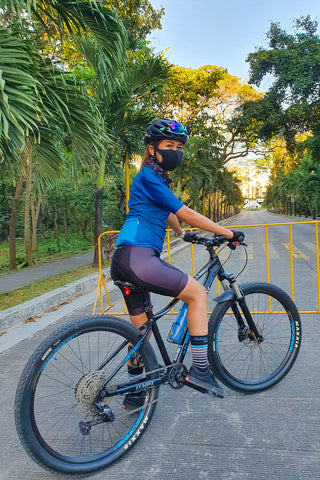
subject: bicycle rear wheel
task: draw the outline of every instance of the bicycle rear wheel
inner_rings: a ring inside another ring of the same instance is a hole
[[[61,473],[82,475],[88,475],[107,466],[116,460],[135,444],[144,432],[154,412],[159,387],[145,389],[144,403],[140,408],[128,413],[122,407],[124,395],[104,398],[104,402],[115,417],[103,423],[93,403],[105,380],[126,358],[129,342],[135,346],[141,337],[141,332],[127,322],[111,316],[96,316],[77,320],[65,325],[50,335],[33,353],[22,374],[17,388],[15,404],[15,418],[17,430],[22,444],[31,458],[45,468]],[[138,351],[145,368],[145,372],[155,370],[158,366],[153,349],[146,340]],[[112,389],[116,386],[130,381],[126,364],[124,364],[107,386]],[[148,378],[155,378],[155,373]]]
[[[244,315],[240,313],[246,325],[244,330],[240,331],[238,324],[232,309],[235,299],[217,304],[211,316],[209,322],[209,336],[208,359],[213,370],[223,383],[232,389],[246,393],[255,393],[269,388],[284,378],[292,367],[297,357],[301,343],[301,323],[299,314],[294,303],[286,293],[276,286],[265,283],[250,283],[239,286],[244,295],[248,307],[257,328],[263,340],[260,344],[255,341],[248,327]]]

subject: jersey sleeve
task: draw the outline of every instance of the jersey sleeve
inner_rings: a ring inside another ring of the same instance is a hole
[[[141,183],[144,189],[144,192],[149,199],[158,205],[169,210],[170,212],[175,213],[183,206],[183,203],[170,191],[169,187],[165,184],[164,180],[160,178],[158,174],[149,168],[145,168],[141,179]]]

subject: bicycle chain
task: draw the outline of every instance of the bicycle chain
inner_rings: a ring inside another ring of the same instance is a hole
[[[156,400],[151,401],[145,404],[141,407],[139,407],[133,410],[130,410],[130,412],[124,414],[116,417],[117,419],[121,419],[138,412],[143,408],[147,407],[152,404],[157,402],[164,396],[164,392],[162,394],[158,396]],[[148,375],[159,372],[164,370],[164,373],[167,373],[167,370],[172,367],[179,366],[184,366],[184,364],[180,363],[176,363],[168,365],[146,372],[145,375]],[[146,377],[141,375],[140,377],[142,381]],[[138,375],[136,381],[140,381]],[[155,386],[151,386],[147,388],[155,388]],[[167,380],[166,382],[165,380],[164,384],[168,384]]]

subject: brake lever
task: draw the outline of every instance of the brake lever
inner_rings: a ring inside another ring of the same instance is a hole
[[[228,242],[227,245],[231,250],[235,250],[237,247],[238,246],[242,245],[246,247],[249,246],[246,243],[242,242],[238,242],[237,241],[238,245],[234,245],[233,243]]]

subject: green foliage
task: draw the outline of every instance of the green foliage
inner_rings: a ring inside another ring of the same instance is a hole
[[[117,9],[119,16],[123,23],[127,32],[128,32],[130,49],[133,50],[139,48],[140,42],[144,40],[148,34],[157,29],[161,29],[161,19],[164,13],[164,9],[156,10],[154,8],[149,0],[126,0],[125,2],[122,0],[108,0],[107,3],[110,4]]]
[[[27,44],[18,38],[11,35],[4,29],[0,27],[0,155],[2,160],[0,164],[0,171],[7,168],[10,163],[9,160],[13,157],[18,158],[21,149],[25,143],[25,134],[26,130],[36,133],[38,132],[38,123],[41,117],[41,102],[38,89],[39,85],[33,74],[33,63],[35,58]]]
[[[247,60],[250,65],[250,83],[260,85],[265,75],[272,75],[272,83],[265,97],[256,103],[244,106],[243,114],[248,123],[252,118],[256,119],[261,137],[269,139],[276,134],[280,134],[286,139],[288,147],[293,148],[295,141],[295,137],[298,132],[305,132],[310,130],[315,133],[319,131],[320,109],[320,38],[317,33],[318,23],[311,20],[310,16],[297,18],[293,23],[294,29],[294,34],[288,34],[276,23],[271,23],[267,36],[269,40],[268,48],[258,48],[254,53],[250,53]]]

